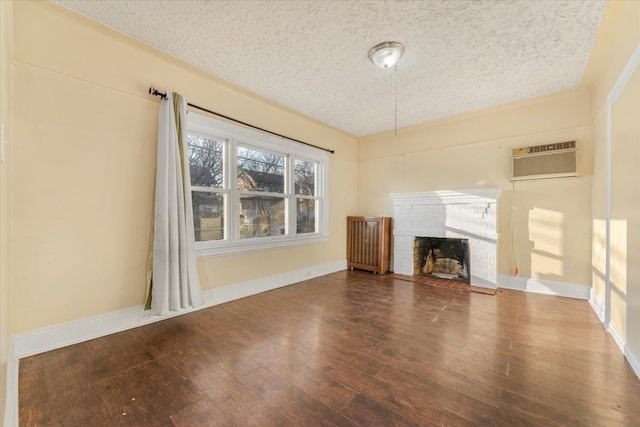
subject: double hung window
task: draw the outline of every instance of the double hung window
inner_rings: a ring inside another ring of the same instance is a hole
[[[215,256],[323,241],[328,239],[328,208],[327,189],[328,155],[321,150],[310,148],[282,138],[276,137],[195,113],[189,112],[188,117],[188,139],[195,238],[198,256]]]

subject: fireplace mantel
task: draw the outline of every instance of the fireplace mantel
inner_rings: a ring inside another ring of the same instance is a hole
[[[487,189],[452,190],[408,193],[391,193],[394,209],[394,273],[409,275],[414,275],[413,246],[415,237],[434,237],[463,238],[469,240],[470,251],[471,285],[492,288],[497,288],[497,201],[501,190],[496,188],[485,188]]]
[[[421,192],[399,193],[391,193],[390,195],[395,205],[398,202],[402,202],[416,204],[438,204],[461,203],[467,203],[470,198],[487,198],[485,199],[496,201],[501,191],[499,188],[483,188],[481,189],[457,190],[448,190]]]

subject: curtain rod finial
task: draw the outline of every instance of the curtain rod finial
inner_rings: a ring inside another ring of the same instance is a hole
[[[153,95],[154,96],[158,96],[162,98],[160,99],[164,99],[167,98],[166,93],[162,93],[160,92],[156,89],[152,87],[150,87],[149,90],[149,94]]]

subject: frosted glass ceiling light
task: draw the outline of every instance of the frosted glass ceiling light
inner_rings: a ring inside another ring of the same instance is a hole
[[[402,44],[395,42],[382,42],[371,49],[368,55],[370,60],[379,67],[384,69],[392,67],[396,64],[402,55],[404,50]]]
[[[382,42],[370,49],[368,56],[373,63],[380,68],[387,69],[393,67],[395,72],[394,75],[395,79],[394,86],[394,136],[397,136],[397,63],[404,51],[402,44],[395,42]]]

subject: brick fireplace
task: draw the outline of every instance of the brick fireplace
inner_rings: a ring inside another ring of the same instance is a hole
[[[411,193],[391,193],[394,209],[394,272],[398,274],[411,275],[422,273],[414,268],[420,262],[416,258],[416,238],[423,237],[461,239],[468,243],[468,248],[470,277],[469,281],[471,285],[497,289],[497,200],[501,189],[473,189],[472,190],[438,191]]]

